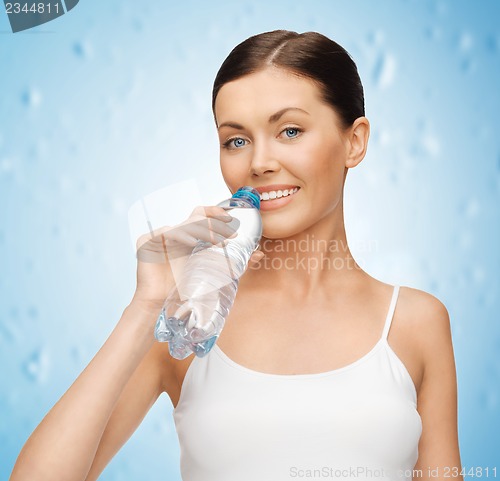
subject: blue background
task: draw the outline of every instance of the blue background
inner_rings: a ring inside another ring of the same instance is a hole
[[[500,54],[499,3],[494,1],[369,0],[339,1],[147,2],[82,0],[72,11],[54,21],[23,33],[12,34],[5,13],[0,13],[0,387],[0,449],[1,479],[7,479],[17,456],[31,432],[89,362],[111,332],[135,290],[135,259],[128,232],[127,208],[140,197],[167,184],[193,177],[206,185],[203,193],[208,204],[228,197],[218,166],[218,144],[210,107],[212,81],[222,61],[236,44],[255,33],[281,28],[299,31],[317,30],[342,44],[355,59],[365,88],[366,111],[373,130],[366,159],[348,175],[345,193],[346,228],[355,258],[373,276],[385,282],[410,286],[432,293],[446,305],[450,314],[458,375],[460,446],[463,466],[499,466],[500,425],[499,230],[500,170]],[[169,397],[163,394],[133,436],[107,467],[100,480],[179,480],[179,450]]]

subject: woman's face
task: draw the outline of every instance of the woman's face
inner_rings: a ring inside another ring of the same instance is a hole
[[[227,83],[221,88],[216,99],[215,109],[220,143],[220,161],[223,178],[232,193],[242,186],[248,185],[258,189],[264,199],[270,197],[264,192],[275,191],[279,199],[262,200],[263,235],[269,239],[285,238],[302,232],[333,212],[336,207],[342,208],[343,185],[346,171],[346,161],[349,143],[335,111],[321,100],[318,88],[312,81],[294,75],[285,70],[272,67]],[[290,193],[295,187],[299,188],[297,192]],[[271,199],[276,194],[270,192]]]

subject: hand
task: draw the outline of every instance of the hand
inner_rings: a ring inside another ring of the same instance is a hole
[[[141,236],[137,242],[137,284],[135,293],[132,301],[150,309],[161,310],[170,290],[175,284],[175,279],[179,279],[182,273],[186,262],[198,241],[202,240],[215,245],[224,245],[227,239],[236,236],[237,225],[227,225],[234,220],[222,207],[214,206],[198,206],[184,222],[175,226],[164,226],[148,234]],[[251,255],[250,262],[258,262],[264,255],[261,251],[256,251]]]

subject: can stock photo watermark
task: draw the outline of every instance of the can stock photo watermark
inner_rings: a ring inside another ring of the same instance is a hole
[[[327,478],[334,479],[372,479],[391,478],[391,472],[385,468],[380,467],[376,468],[364,466],[344,466],[340,467],[326,466],[327,465],[319,467],[308,467],[290,466],[289,471],[290,478],[295,479],[323,479]]]

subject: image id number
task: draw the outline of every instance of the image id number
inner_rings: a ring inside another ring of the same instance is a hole
[[[37,2],[27,3],[21,4],[23,3],[5,3],[6,11],[7,14],[35,13],[42,14],[59,13],[59,4],[57,3],[52,4],[50,3]]]

